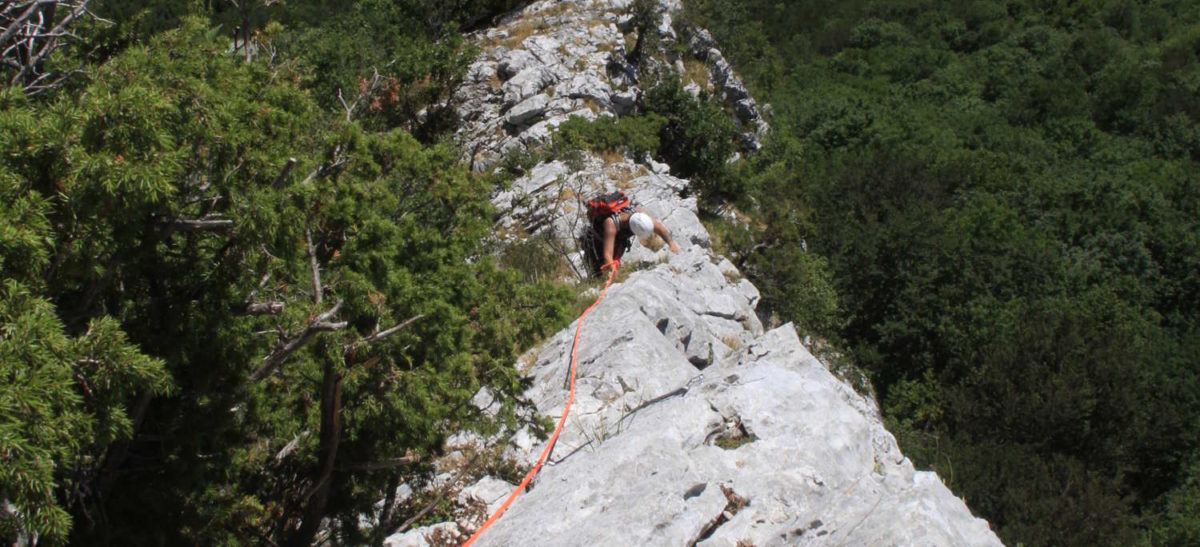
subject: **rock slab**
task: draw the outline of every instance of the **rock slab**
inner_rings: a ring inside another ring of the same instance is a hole
[[[576,401],[558,445],[533,485],[483,537],[478,545],[779,545],[1001,545],[984,520],[978,518],[931,473],[916,471],[883,426],[875,404],[839,380],[806,349],[790,323],[764,333],[752,310],[758,294],[744,294],[707,250],[694,247],[618,284],[585,321],[579,349]],[[540,351],[530,374],[534,385],[527,394],[549,417],[560,414],[566,399],[564,384],[574,326],[549,341]],[[689,343],[702,338],[712,349],[707,363],[693,362]],[[513,450],[528,461],[536,459],[544,444]]]
[[[587,156],[569,165],[561,160],[539,164],[494,197],[500,234],[540,235],[567,256],[577,274],[587,275],[577,242],[584,227],[581,197],[621,188],[672,232],[683,251],[675,255],[651,240],[637,242],[622,261],[623,277],[586,319],[579,342],[575,401],[557,445],[533,485],[479,541],[479,545],[882,545],[1001,546],[987,522],[978,518],[931,472],[916,471],[883,425],[876,402],[850,388],[808,351],[792,324],[766,329],[756,311],[760,292],[726,259],[714,254],[686,180],[671,176],[667,167],[650,159]],[[640,94],[635,67],[625,62],[622,26],[627,30],[629,0],[543,0],[524,7],[478,37],[483,49],[459,95],[465,127],[458,135],[476,168],[485,168],[506,152],[545,145],[554,126],[573,115],[604,116],[635,112]],[[566,403],[571,348],[575,323],[523,356],[529,388],[525,395],[542,415],[558,420]],[[686,48],[709,68],[708,86],[731,105],[752,150],[767,127],[757,106],[707,32],[691,32]],[[426,545],[436,537],[461,540],[482,521],[439,524],[388,537],[387,545]],[[487,476],[461,490],[458,503],[495,509],[512,485]],[[501,441],[508,456],[531,466],[546,445],[526,428]],[[679,0],[661,0],[663,39],[676,39],[670,18]],[[541,29],[516,42],[520,28]],[[478,405],[483,409],[490,399],[481,393]]]

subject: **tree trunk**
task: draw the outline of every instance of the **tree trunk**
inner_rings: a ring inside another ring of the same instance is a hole
[[[310,490],[305,501],[305,508],[300,527],[294,535],[287,541],[287,545],[295,547],[303,547],[311,545],[324,516],[329,493],[332,488],[333,475],[341,434],[340,414],[343,378],[336,364],[327,359],[324,369],[321,397],[321,420],[319,454],[317,470]]]

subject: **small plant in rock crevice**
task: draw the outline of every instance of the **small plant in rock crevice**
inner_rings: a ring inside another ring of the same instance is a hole
[[[754,442],[757,438],[746,430],[739,417],[735,417],[727,421],[719,428],[709,434],[706,444],[715,445],[726,450],[734,450],[744,445]]]

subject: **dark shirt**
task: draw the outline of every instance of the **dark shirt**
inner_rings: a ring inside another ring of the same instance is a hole
[[[635,210],[632,205],[611,216],[598,218],[592,222],[591,229],[587,235],[586,247],[593,270],[598,272],[604,261],[604,224],[607,219],[612,219],[618,228],[614,244],[614,259],[620,259],[631,247],[634,234],[628,222],[621,222],[621,214],[633,214]]]

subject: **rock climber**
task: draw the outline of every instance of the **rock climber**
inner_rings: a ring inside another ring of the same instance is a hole
[[[616,191],[590,200],[587,204],[588,216],[590,225],[585,234],[583,243],[594,272],[598,274],[601,270],[619,260],[632,245],[632,239],[635,235],[639,238],[647,238],[657,234],[666,243],[672,253],[678,253],[679,249],[670,232],[661,222],[647,214],[622,192]]]

